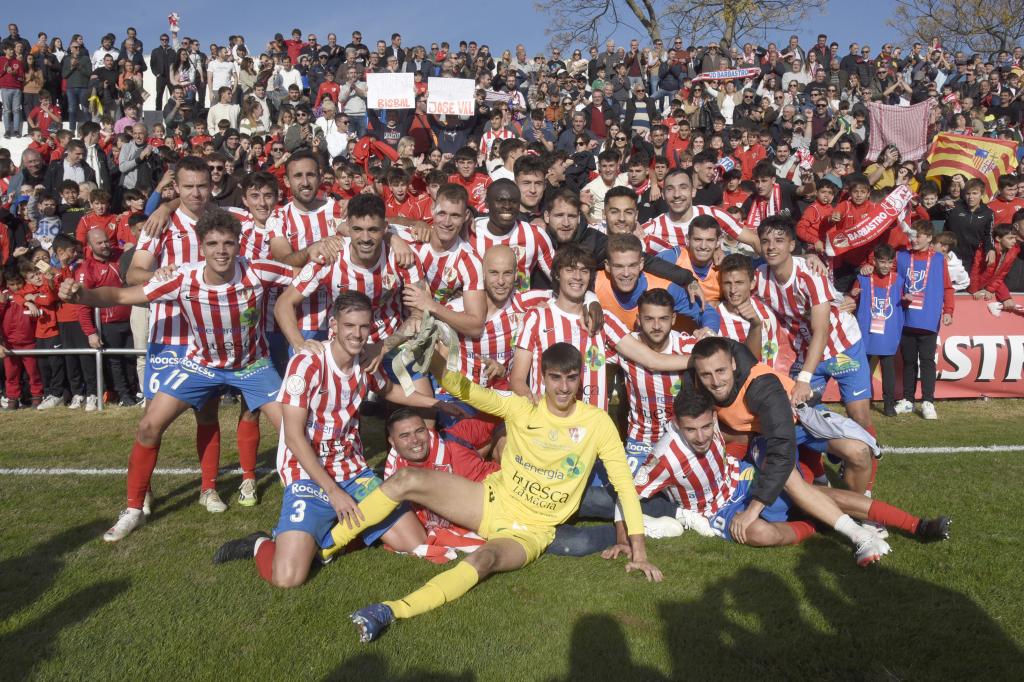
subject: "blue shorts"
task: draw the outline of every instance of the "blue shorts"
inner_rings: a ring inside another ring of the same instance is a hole
[[[191,405],[197,409],[201,408],[210,398],[220,394],[223,388],[230,387],[237,389],[243,396],[249,410],[254,411],[263,405],[276,399],[282,380],[267,357],[237,371],[206,367],[184,358],[175,369],[161,374],[161,383],[159,391]]]
[[[322,488],[311,480],[300,480],[292,483],[285,488],[279,520],[273,532],[275,537],[286,531],[300,531],[311,535],[322,549],[334,546],[331,530],[338,522],[338,516]],[[350,478],[336,484],[358,503],[384,482],[368,468]],[[365,529],[360,535],[367,546],[371,545],[390,529],[409,508],[406,503],[402,503],[384,520]]]
[[[740,478],[730,498],[710,520],[712,530],[722,538],[728,541],[733,541],[729,528],[733,517],[747,508],[751,500],[750,494],[756,477],[756,468],[748,462],[740,462]],[[772,504],[765,507],[760,514],[760,518],[768,522],[782,522],[787,520],[790,506],[788,497],[784,493],[779,495]]]
[[[653,444],[627,437],[624,445],[627,462],[633,475],[635,476],[640,467],[647,461],[653,449]]]
[[[628,465],[633,476],[647,459],[653,448],[650,444],[627,438],[625,444],[625,452]],[[592,487],[603,487],[610,486],[606,468],[601,460],[597,459],[594,464],[588,485]]]
[[[151,343],[147,345],[145,361],[143,393],[146,399],[150,401],[161,388],[161,379],[169,374],[171,370],[176,369],[187,353],[188,345]]]
[[[823,392],[829,378],[834,379],[838,384],[842,401],[847,403],[859,400],[870,400],[872,393],[871,372],[862,340],[858,341],[836,357],[819,362],[811,381],[811,388],[820,393]],[[803,366],[799,363],[794,363],[790,375],[795,378]]]
[[[393,369],[392,362],[399,350],[393,349],[386,353],[382,361],[382,366],[391,382],[398,385],[399,381]],[[406,370],[413,382],[425,376],[430,376],[429,373],[426,374],[412,370],[412,363],[406,366]]]

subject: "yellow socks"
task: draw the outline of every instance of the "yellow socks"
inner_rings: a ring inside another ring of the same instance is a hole
[[[349,528],[346,523],[338,523],[331,529],[331,536],[334,542],[333,547],[321,549],[321,557],[325,560],[340,551],[365,530],[383,520],[397,507],[398,503],[385,495],[379,486],[359,503],[359,508],[365,518],[358,527]]]
[[[436,576],[419,589],[399,600],[383,602],[392,610],[396,618],[410,618],[421,614],[461,597],[479,582],[479,575],[471,565],[463,561],[453,568]]]

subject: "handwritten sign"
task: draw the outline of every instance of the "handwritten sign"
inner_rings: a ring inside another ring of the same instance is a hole
[[[471,79],[465,79],[430,77],[428,81],[427,113],[437,115],[472,116],[475,110],[475,82]]]
[[[366,76],[368,89],[367,104],[370,109],[411,109],[415,107],[415,97],[414,74],[410,73],[388,73],[376,74],[368,73]]]

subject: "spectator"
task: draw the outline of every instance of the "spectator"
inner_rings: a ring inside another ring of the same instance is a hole
[[[100,330],[93,323],[95,309],[85,306],[78,306],[78,321],[90,348],[131,348],[133,344],[130,325],[131,306],[117,306],[99,309]],[[77,272],[77,279],[87,288],[106,286],[119,287],[125,286],[117,267],[121,251],[111,246],[110,239],[104,230],[95,228],[88,231],[88,255]],[[133,364],[128,356],[112,354],[104,357],[104,364],[110,375],[121,406],[134,406],[137,402],[130,374]],[[83,364],[88,395],[98,396],[96,366],[92,362]]]
[[[15,58],[15,42],[4,42],[3,49],[3,55],[0,59],[0,102],[2,102],[3,112],[4,138],[8,139],[21,137],[21,128],[23,120],[22,105],[22,92],[26,78],[25,68],[23,62]]]

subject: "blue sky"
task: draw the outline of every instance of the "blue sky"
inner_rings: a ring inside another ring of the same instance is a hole
[[[243,3],[202,0],[173,0],[157,8],[144,2],[128,13],[124,9],[128,3],[102,0],[77,3],[62,3],[57,13],[51,3],[9,2],[2,15],[6,21],[18,23],[22,34],[32,41],[40,30],[67,40],[72,33],[82,33],[90,50],[99,46],[99,36],[111,30],[121,40],[128,25],[136,26],[148,52],[157,42],[158,35],[167,29],[167,16],[172,9],[182,16],[182,33],[199,38],[206,45],[213,41],[222,42],[228,34],[241,33],[252,50],[259,50],[276,31],[287,35],[293,27],[316,33],[323,43],[327,32],[336,31],[342,44],[347,43],[352,30],[357,27],[370,44],[396,30],[402,34],[404,46],[448,39],[453,45],[463,38],[489,44],[494,53],[522,41],[531,53],[546,46],[547,17],[535,10],[531,0],[444,0],[439,3],[399,0],[389,2],[288,4],[288,12],[281,12],[282,3],[265,0],[249,0]],[[834,1],[823,14],[808,21],[806,30],[797,31],[803,45],[811,45],[819,31],[840,43],[844,55],[848,42],[868,42],[874,47],[895,38],[895,32],[885,24],[891,4],[882,0]],[[614,35],[620,42],[632,36],[629,31]],[[769,35],[768,39],[785,40],[789,34]]]

